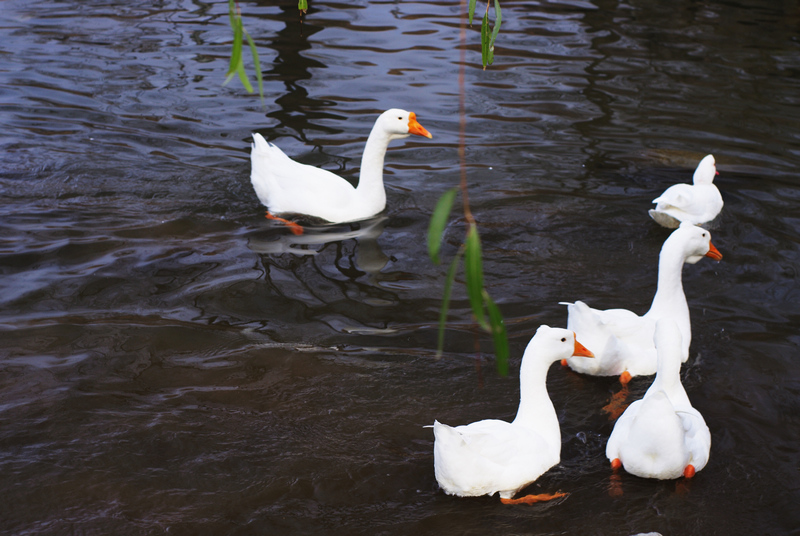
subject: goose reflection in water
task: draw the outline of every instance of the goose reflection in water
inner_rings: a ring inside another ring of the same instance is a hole
[[[387,218],[384,214],[369,219],[351,223],[337,224],[304,225],[304,234],[296,235],[284,230],[276,237],[276,228],[280,229],[282,226],[271,227],[267,233],[261,232],[249,238],[248,243],[249,248],[258,254],[269,255],[279,255],[289,253],[300,256],[316,256],[327,244],[336,243],[337,251],[335,265],[338,270],[349,279],[354,280],[364,275],[368,275],[372,281],[382,271],[389,261],[389,257],[382,252],[378,243],[378,238],[383,231]],[[345,251],[344,242],[352,239],[358,244],[353,254],[347,255]],[[345,258],[350,260],[349,264],[343,261]]]

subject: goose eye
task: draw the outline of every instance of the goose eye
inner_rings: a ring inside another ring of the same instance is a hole
[[[564,336],[561,340],[561,342],[566,342],[566,338]]]
[[[401,118],[399,115],[398,120],[402,120],[402,116]]]

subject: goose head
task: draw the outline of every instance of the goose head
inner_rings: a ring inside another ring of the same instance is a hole
[[[523,360],[530,355],[536,359],[550,364],[573,356],[594,357],[594,354],[577,341],[575,333],[567,329],[550,327],[546,325],[542,325],[537,329],[536,333],[529,343],[524,353]]]
[[[718,174],[715,165],[715,160],[713,155],[709,154],[701,160],[697,167],[693,176],[693,184],[697,185],[702,184],[712,184],[716,174]]]
[[[711,241],[711,236],[709,231],[690,223],[684,222],[670,236],[667,241],[680,243],[683,247],[685,262],[692,264],[696,263],[704,257],[708,257],[718,261],[722,260],[722,255],[713,244]]]
[[[417,120],[414,112],[410,112],[400,109],[390,109],[381,114],[376,122],[376,126],[386,132],[391,140],[405,138],[412,134],[429,138],[433,137]]]

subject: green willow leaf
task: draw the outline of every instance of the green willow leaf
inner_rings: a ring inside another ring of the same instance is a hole
[[[474,223],[470,225],[465,243],[465,252],[464,257],[467,291],[472,310],[478,324],[486,331],[490,331],[490,327],[486,320],[484,312],[482,291],[484,286],[482,261],[480,240],[476,226]]]
[[[491,328],[491,332],[493,339],[496,358],[496,364],[498,373],[504,376],[508,375],[509,346],[507,332],[502,315],[499,309],[493,301],[485,288],[482,293],[483,299],[487,309]]]
[[[458,251],[455,257],[451,263],[446,277],[440,311],[438,331],[437,358],[441,356],[443,350],[446,321],[451,297],[453,284],[455,280],[457,269],[464,252],[463,245]]]
[[[307,0],[299,0],[298,3],[298,8],[302,13],[306,13],[308,9],[308,4]]]
[[[495,41],[499,33],[500,28],[502,20],[501,10],[499,0],[495,0],[494,4],[495,10],[495,23],[490,37],[489,44],[488,64],[492,64],[494,57],[494,47]]]
[[[247,76],[244,66],[243,61],[240,60],[239,67],[238,65],[237,72],[238,76],[241,82],[244,87],[249,93],[253,93],[253,88]]]
[[[233,45],[228,72],[226,74],[226,79],[222,86],[227,84],[240,69],[243,69],[242,56],[242,45],[243,29],[241,19],[235,16],[232,20],[232,26],[234,33]]]
[[[489,57],[489,45],[490,35],[488,15],[488,10],[484,15],[481,27],[481,40],[482,62],[485,71]]]
[[[442,236],[454,202],[455,196],[458,190],[457,188],[452,188],[443,194],[437,203],[430,220],[427,239],[429,256],[436,265],[440,264],[439,254],[441,247]]]
[[[236,72],[232,72],[234,73],[229,74],[226,78],[222,85],[223,87],[229,83],[232,78],[236,75]]]
[[[256,73],[256,77],[258,84],[259,93],[262,105],[264,104],[263,87],[263,80],[258,53],[257,54],[257,49],[253,40],[247,31],[243,29],[243,33],[246,38],[251,51],[254,64],[254,69]],[[251,88],[248,92],[252,92]]]
[[[236,12],[235,0],[229,0],[229,13],[230,25],[234,33],[233,48],[230,60],[229,69],[225,76],[229,76],[235,73],[239,62],[239,57],[241,56],[242,38],[242,34],[243,28],[241,18]]]
[[[499,32],[502,20],[501,9],[500,5],[499,0],[495,0],[494,4],[495,12],[495,24],[493,28],[491,39],[491,44],[494,45],[494,42]]]
[[[472,25],[477,0],[470,0],[469,3],[468,12],[468,16],[469,24]]]
[[[229,0],[229,16],[231,29],[235,27],[235,20],[237,16],[236,11],[236,5],[235,0]]]

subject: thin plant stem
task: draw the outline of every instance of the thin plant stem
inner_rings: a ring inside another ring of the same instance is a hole
[[[465,94],[466,38],[467,16],[467,0],[461,0],[460,33],[460,52],[459,75],[459,144],[458,151],[460,163],[460,188],[462,196],[463,210],[468,229],[475,221],[470,209],[467,182],[467,176],[465,150],[466,115]]]

